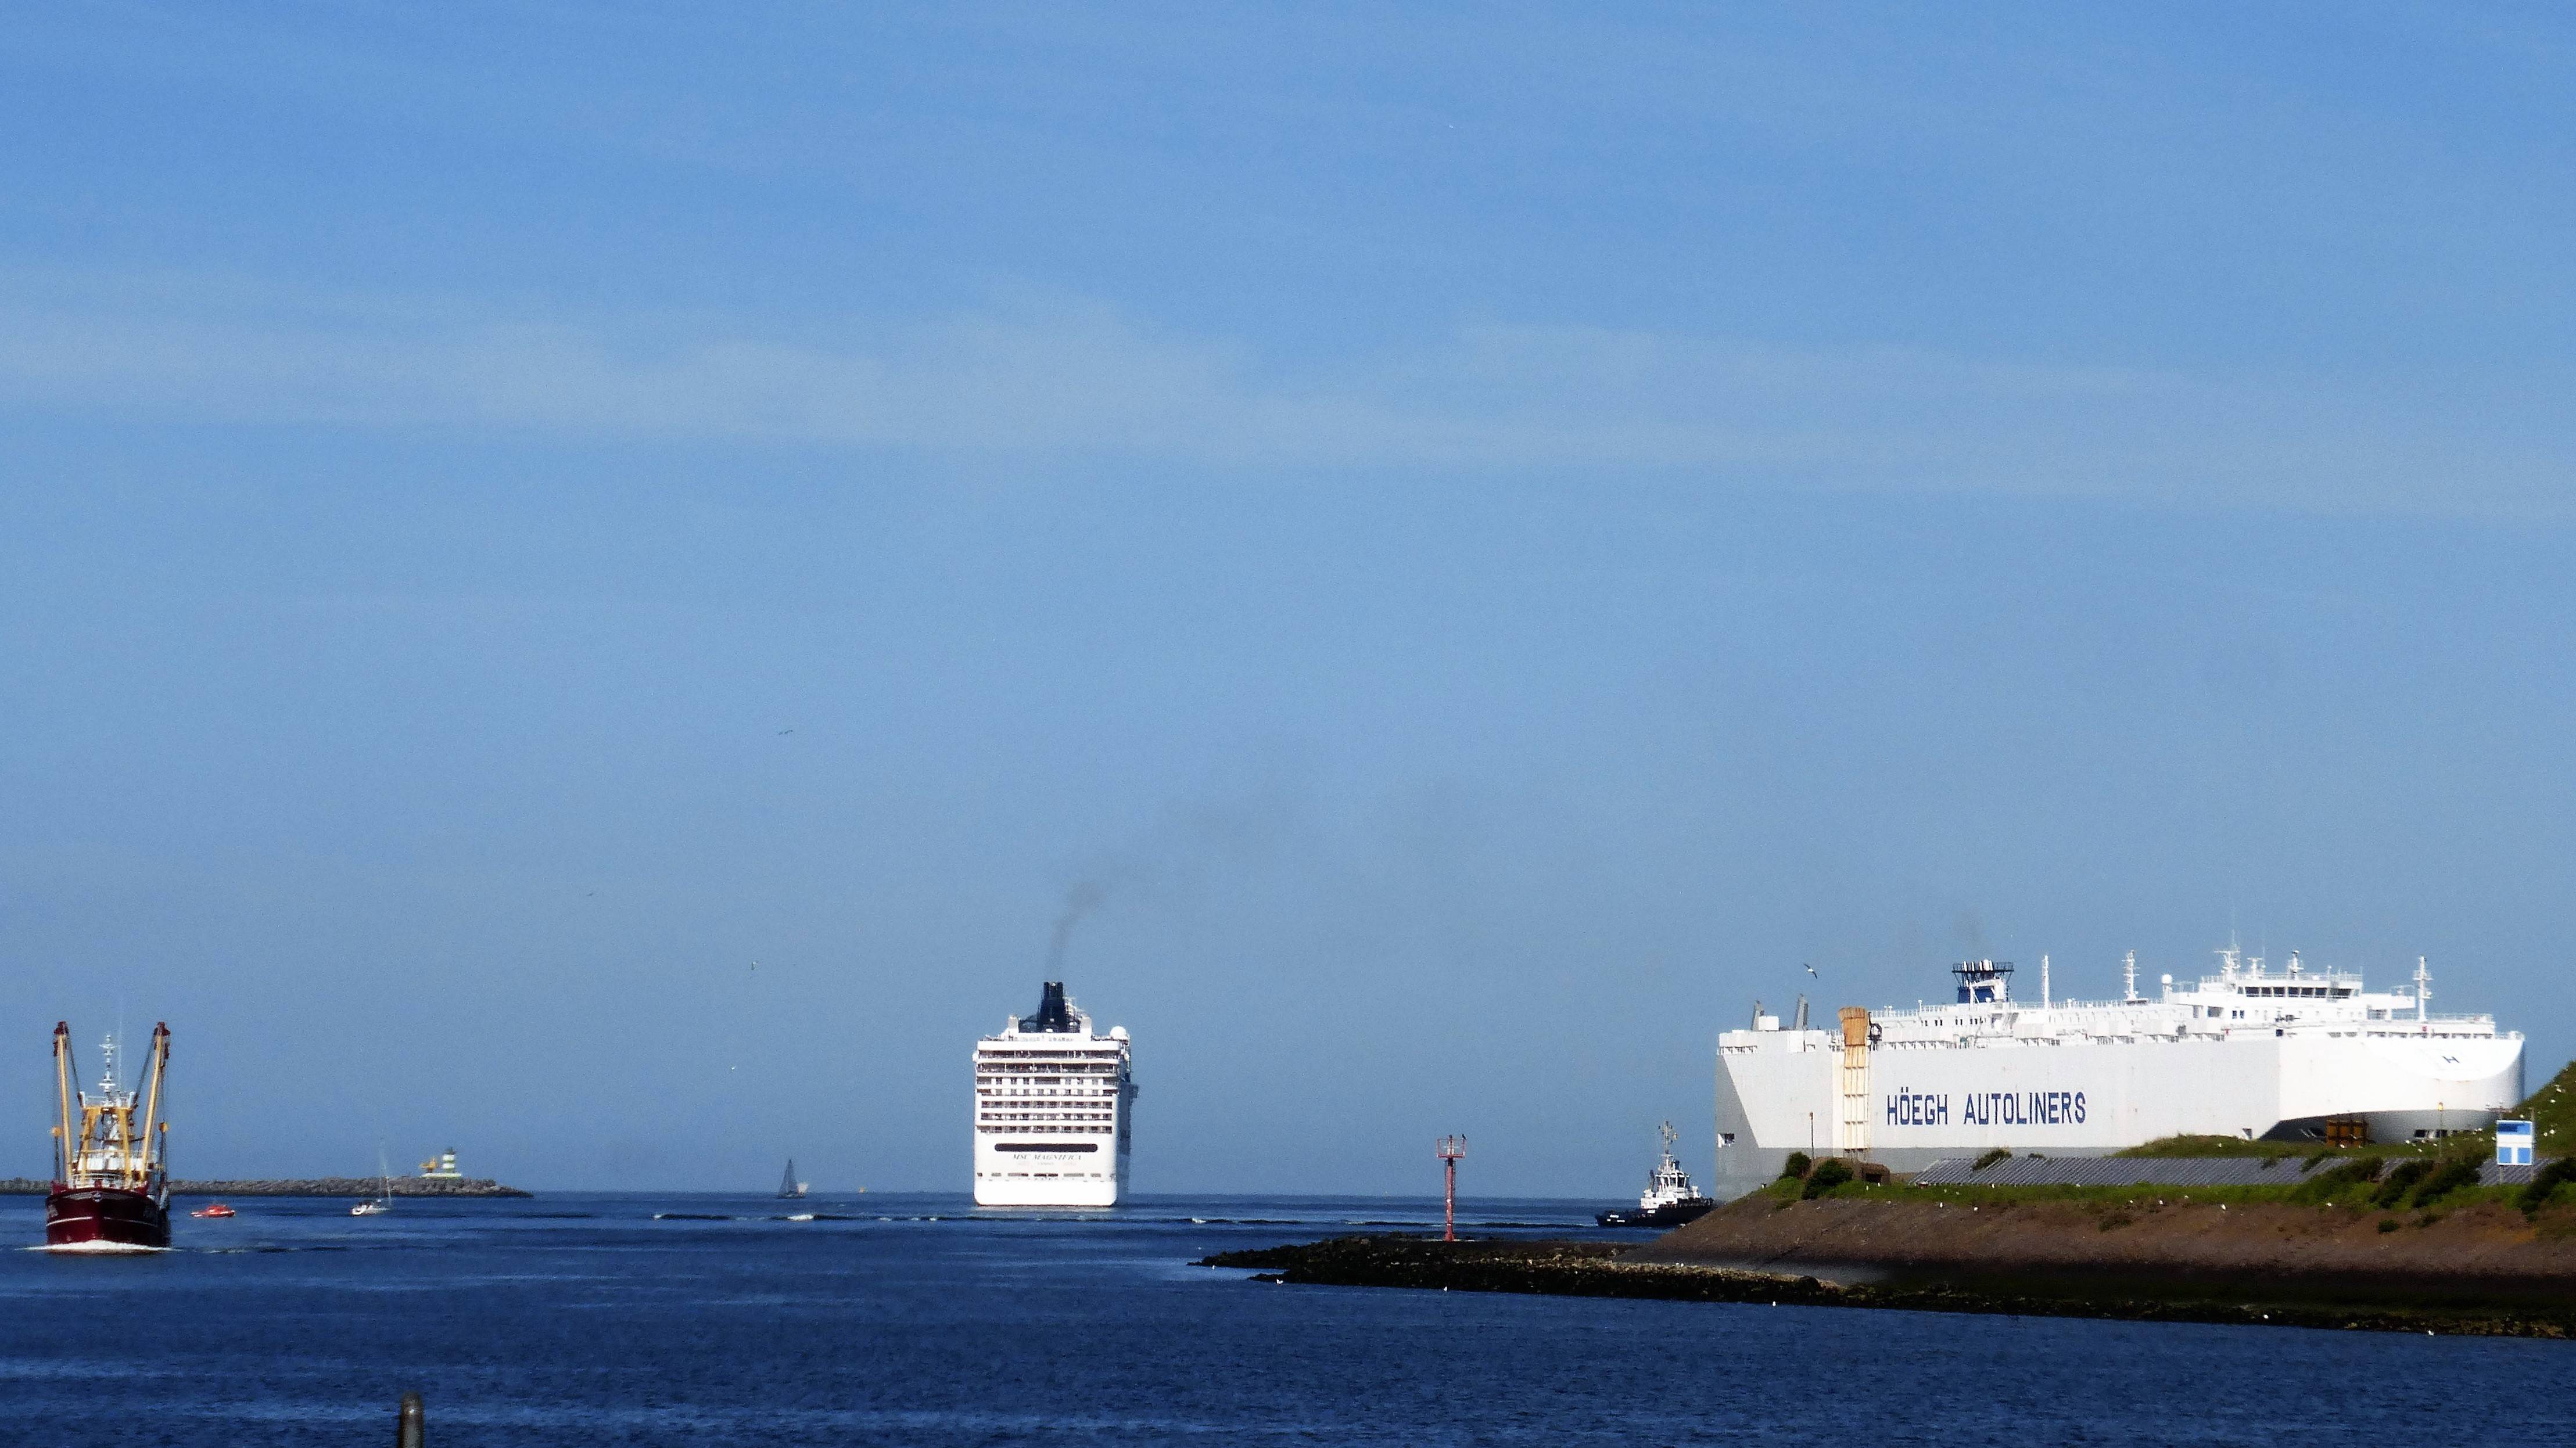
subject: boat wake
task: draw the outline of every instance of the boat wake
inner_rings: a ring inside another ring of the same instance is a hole
[[[172,1251],[172,1248],[104,1241],[89,1241],[63,1244],[37,1244],[25,1250],[72,1255],[149,1255]]]

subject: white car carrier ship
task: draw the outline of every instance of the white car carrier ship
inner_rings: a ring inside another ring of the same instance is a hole
[[[1028,1017],[1011,1017],[1001,1033],[979,1039],[974,1052],[974,1197],[979,1206],[1107,1207],[1117,1205],[1127,1183],[1132,1140],[1130,1120],[1136,1094],[1128,1035],[1123,1026],[1095,1035],[1089,1016],[1068,1003],[1062,982],[1045,982],[1039,1011]]]
[[[2523,1097],[2523,1037],[2498,1031],[2492,1015],[2432,1015],[2428,973],[2420,959],[2411,992],[2369,992],[2360,974],[2307,968],[2294,951],[2283,970],[2232,948],[2218,952],[2219,971],[2181,987],[2167,974],[2153,999],[2138,992],[2134,952],[2128,957],[2124,998],[2105,1002],[2053,1001],[2044,957],[2037,1004],[2014,999],[2011,963],[1979,959],[1954,966],[1955,1001],[1900,1010],[1843,1009],[1831,1029],[1809,1029],[1803,1000],[1792,1029],[1756,1006],[1751,1028],[1722,1032],[1717,1046],[1716,1117],[1722,1175],[1732,1179],[1775,1176],[1790,1151],[1863,1157],[1902,1171],[1993,1148],[2058,1155],[2099,1155],[2180,1133],[2328,1142],[2393,1141],[2485,1129]]]

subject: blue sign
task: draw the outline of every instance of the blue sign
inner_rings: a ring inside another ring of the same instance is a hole
[[[2500,1120],[2495,1125],[2496,1161],[2500,1166],[2533,1165],[2535,1137],[2533,1122],[2525,1120]]]

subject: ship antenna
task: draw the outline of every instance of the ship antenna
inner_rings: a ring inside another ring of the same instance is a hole
[[[2429,1018],[2427,1014],[2427,1004],[2430,995],[2429,984],[2429,974],[2425,957],[2419,954],[2418,969],[2415,975],[2417,1016],[2419,1023],[2419,1034],[2429,1034]]]
[[[2052,1003],[2050,977],[2050,959],[2047,953],[2043,953],[2041,983],[2042,981],[2043,1007],[2048,1008]]]
[[[2135,951],[2127,951],[2124,958],[2124,994],[2126,1003],[2137,1003],[2140,999],[2136,986],[2136,972]]]

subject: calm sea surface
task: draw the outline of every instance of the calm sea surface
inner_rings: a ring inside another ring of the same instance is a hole
[[[1368,1199],[1154,1198],[1105,1214],[978,1213],[955,1196],[869,1195],[786,1204],[755,1197],[560,1195],[518,1202],[401,1203],[390,1217],[351,1219],[342,1203],[247,1200],[233,1222],[182,1221],[179,1251],[146,1259],[66,1259],[35,1251],[0,1252],[0,1443],[11,1445],[328,1445],[389,1443],[399,1393],[424,1392],[435,1448],[485,1444],[1333,1444],[2068,1443],[2576,1443],[2576,1345],[2374,1334],[1274,1286],[1187,1264],[1209,1252],[1383,1226],[1436,1226],[1436,1204]],[[1558,1234],[1587,1225],[1592,1203],[1482,1201],[1470,1219],[1479,1230]],[[40,1203],[0,1199],[0,1241],[40,1239]]]

